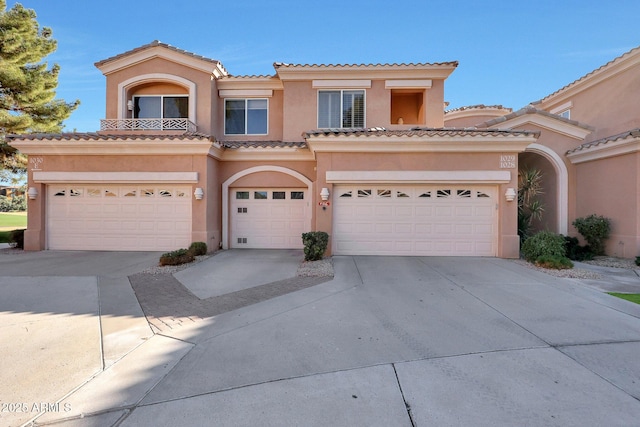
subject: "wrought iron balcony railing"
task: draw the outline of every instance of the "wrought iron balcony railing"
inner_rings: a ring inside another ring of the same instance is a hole
[[[197,126],[189,120],[184,118],[152,119],[148,119],[104,119],[100,120],[100,131],[146,131],[150,130],[165,131],[175,131],[196,132]]]

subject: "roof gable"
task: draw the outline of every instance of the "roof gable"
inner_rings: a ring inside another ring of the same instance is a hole
[[[225,68],[219,61],[201,56],[156,40],[150,43],[97,62],[94,65],[106,75],[114,72],[153,58],[161,58],[212,74],[217,78],[228,74]]]
[[[532,106],[528,106],[517,111],[498,118],[487,121],[477,126],[478,128],[499,129],[512,129],[516,127],[528,124],[532,124],[579,140],[583,139],[594,130],[593,128],[574,120],[570,120],[543,110],[538,109]]]

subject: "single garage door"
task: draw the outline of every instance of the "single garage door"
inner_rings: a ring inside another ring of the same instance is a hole
[[[449,185],[427,186],[414,185],[410,186],[334,186],[333,228],[332,243],[333,253],[337,255],[407,255],[430,256],[496,256],[497,220],[497,190],[495,186],[457,186]]]
[[[47,212],[48,248],[63,250],[113,250],[136,251],[167,251],[188,247],[191,242],[191,186],[126,185],[77,185],[53,185],[48,187],[48,207]]]
[[[294,249],[303,248],[301,234],[306,231],[308,220],[308,195],[306,189],[234,189],[230,190],[230,202],[231,235],[230,248]]]

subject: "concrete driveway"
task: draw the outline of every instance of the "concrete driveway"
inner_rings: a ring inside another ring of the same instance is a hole
[[[574,279],[560,279],[522,267],[508,260],[485,258],[334,257],[335,279],[197,321],[189,327],[162,330],[90,375],[85,383],[65,397],[2,395],[1,401],[54,399],[57,404],[37,417],[36,423],[61,421],[63,426],[286,425],[350,426],[513,425],[636,425],[640,415],[640,306],[607,295]],[[28,315],[32,309],[26,305],[3,304],[0,317]],[[58,311],[65,316],[94,317],[90,310],[61,306]],[[116,288],[128,296],[118,297],[135,312],[135,296],[123,286]],[[201,281],[196,288],[214,303],[218,296]],[[63,293],[72,301],[86,292],[72,286]],[[143,315],[112,316],[138,323]],[[2,298],[10,290],[2,278]],[[44,300],[35,312],[46,312]],[[237,251],[237,260],[249,253]]]

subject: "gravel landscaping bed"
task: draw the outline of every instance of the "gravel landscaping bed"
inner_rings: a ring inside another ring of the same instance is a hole
[[[298,268],[296,276],[300,277],[329,277],[334,276],[333,264],[331,258],[326,258],[318,261],[302,261]],[[173,274],[191,267],[198,263],[203,261],[215,255],[215,253],[202,256],[197,256],[193,262],[175,266],[156,266],[148,268],[142,271],[142,273],[154,275],[163,274]]]
[[[521,259],[517,259],[512,261],[518,264],[535,270],[543,272],[556,277],[566,278],[589,279],[593,279],[595,280],[604,278],[603,276],[593,271],[578,268],[558,270],[556,269],[550,269],[539,267],[533,264]]]
[[[640,270],[640,267],[636,265],[634,259],[629,259],[613,257],[605,256],[599,256],[591,260],[582,262],[592,265],[604,267],[621,268],[635,270]]]

